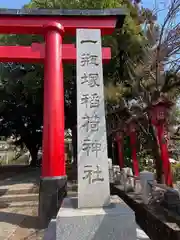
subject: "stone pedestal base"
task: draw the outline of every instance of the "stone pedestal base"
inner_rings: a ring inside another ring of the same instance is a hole
[[[67,179],[68,178],[65,177],[61,178],[47,178],[41,179],[40,183],[39,196],[39,222],[40,228],[46,228],[52,218],[56,218],[58,212],[61,205],[63,199],[66,195],[66,189]]]
[[[140,180],[142,191],[141,190],[142,194],[142,199],[144,204],[148,204],[149,202],[149,197],[151,196],[152,192],[152,186],[154,183],[154,173],[152,173],[147,171],[144,171],[140,172]]]
[[[111,203],[108,207],[102,208],[77,209],[77,198],[68,198],[64,199],[62,206],[57,216],[56,223],[56,240],[136,240],[136,230],[135,215],[133,211],[121,200],[115,196],[111,199]]]

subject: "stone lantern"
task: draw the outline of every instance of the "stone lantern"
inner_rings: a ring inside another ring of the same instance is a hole
[[[159,145],[161,152],[161,156],[163,167],[165,182],[168,186],[172,186],[172,177],[171,168],[169,160],[167,142],[164,134],[165,130],[165,124],[166,124],[169,111],[169,110],[173,104],[169,101],[165,99],[158,99],[160,100],[152,104],[149,108],[149,113],[151,120],[152,124],[155,126],[157,133],[157,137],[159,144]]]

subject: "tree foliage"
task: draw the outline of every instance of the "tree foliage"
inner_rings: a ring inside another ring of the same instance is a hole
[[[29,150],[31,154],[33,161],[36,161],[37,153],[38,150],[41,145],[42,132],[41,128],[42,124],[42,108],[43,104],[42,99],[43,94],[42,81],[41,76],[38,76],[36,72],[30,67],[27,74],[28,68],[20,65],[14,64],[9,64],[5,66],[1,64],[2,69],[1,73],[0,100],[0,107],[1,125],[0,129],[2,135],[7,136],[13,135],[16,137],[21,138],[17,141],[21,144],[24,143]],[[40,72],[41,65],[39,70]]]

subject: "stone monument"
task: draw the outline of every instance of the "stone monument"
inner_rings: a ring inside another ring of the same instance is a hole
[[[77,34],[77,103],[79,103],[77,107],[78,125],[78,192],[78,208],[87,207],[98,207],[107,206],[110,201],[109,178],[109,173],[107,153],[106,126],[105,119],[103,79],[101,43],[101,37],[100,30],[92,30],[78,29]],[[91,197],[93,192],[93,198]]]
[[[135,217],[134,213],[124,202],[117,198],[115,199],[110,197],[109,174],[107,151],[107,142],[105,116],[104,99],[104,92],[101,43],[101,31],[97,29],[77,29],[76,41],[77,53],[77,118],[78,140],[78,198],[66,198],[63,203],[57,217],[56,236],[56,240],[105,240],[109,239],[118,240],[136,240],[136,230]]]

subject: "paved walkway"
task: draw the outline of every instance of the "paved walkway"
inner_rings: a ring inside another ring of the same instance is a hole
[[[18,194],[22,191],[31,190],[34,185],[38,182],[39,176],[38,171],[29,171],[27,170],[22,173],[17,175],[9,176],[4,180],[0,180],[0,193],[1,197],[0,202],[1,200],[0,209],[0,240],[23,240],[27,239],[35,240],[42,239],[42,234],[38,231],[37,227],[38,223],[37,213],[38,207],[38,199],[33,201],[22,200],[13,201],[14,198],[25,196],[22,194]],[[5,202],[5,206],[3,207],[4,202],[2,198],[7,198],[7,202]],[[10,197],[12,198],[12,202],[10,201]],[[26,196],[28,199],[28,192]],[[41,235],[41,238],[38,236]],[[9,195],[7,195],[9,191]]]
[[[136,231],[137,235],[137,239],[135,240],[151,240],[149,238],[142,229],[138,226],[137,225]]]
[[[32,239],[30,235],[34,235],[36,231],[37,218],[36,207],[26,208],[23,207],[23,210],[20,206],[20,208],[13,208],[1,209],[0,214],[0,240],[11,240]]]

